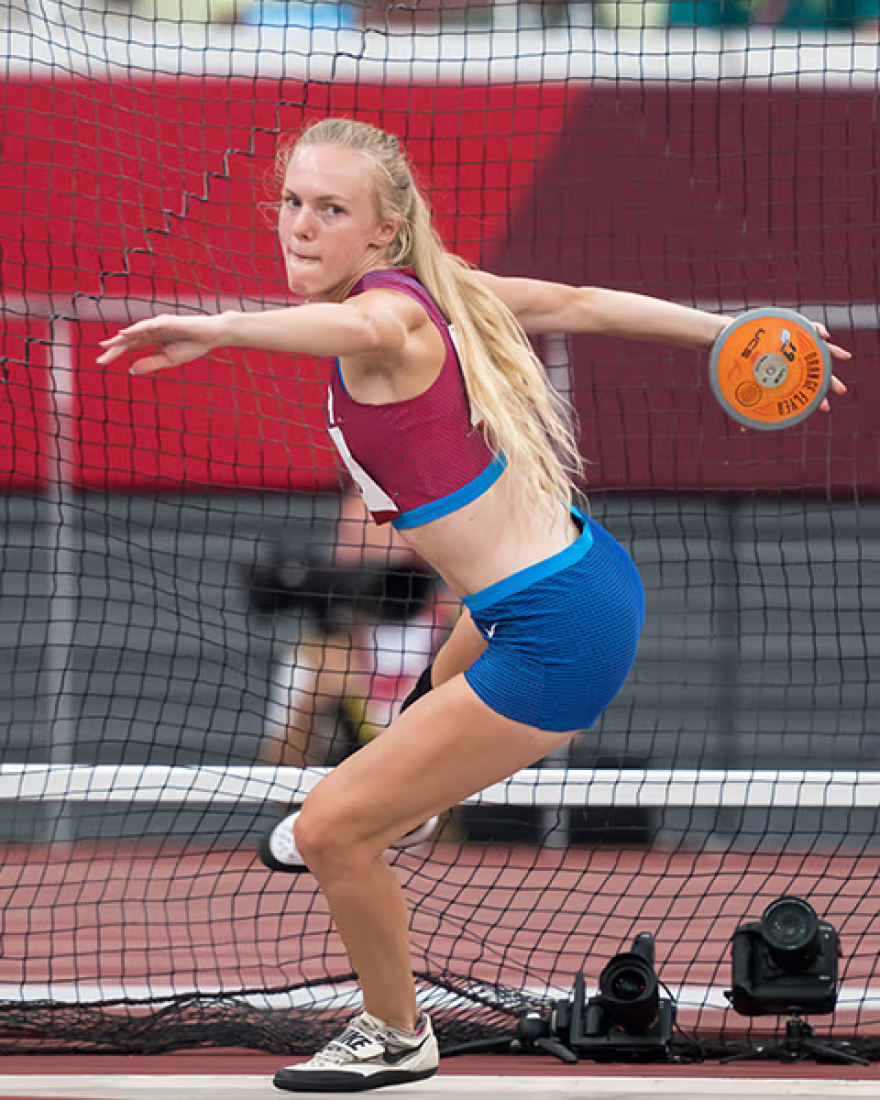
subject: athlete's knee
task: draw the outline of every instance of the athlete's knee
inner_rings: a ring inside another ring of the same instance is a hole
[[[334,847],[339,844],[338,836],[341,830],[340,825],[333,820],[332,816],[322,812],[320,806],[315,806],[311,794],[306,800],[295,823],[294,836],[296,847],[306,865],[312,868],[319,864]]]
[[[362,856],[363,843],[351,814],[345,812],[343,807],[331,804],[315,792],[307,797],[295,824],[294,834],[296,847],[302,859],[312,872],[318,875],[335,867],[351,866]]]

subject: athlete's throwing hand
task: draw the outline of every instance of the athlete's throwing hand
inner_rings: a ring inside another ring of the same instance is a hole
[[[129,372],[138,376],[169,367],[176,367],[202,356],[224,343],[224,316],[220,314],[204,317],[162,315],[139,322],[121,330],[114,336],[101,342],[104,351],[96,361],[107,366],[123,354],[139,348],[157,348],[155,354],[136,360]]]

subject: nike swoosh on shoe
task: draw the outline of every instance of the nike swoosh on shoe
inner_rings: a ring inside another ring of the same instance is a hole
[[[430,1036],[426,1036],[417,1046],[399,1048],[392,1050],[386,1045],[385,1051],[383,1055],[383,1061],[389,1065],[395,1065],[419,1051],[425,1044],[428,1040]]]

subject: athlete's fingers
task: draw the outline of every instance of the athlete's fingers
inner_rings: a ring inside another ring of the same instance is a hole
[[[834,394],[841,395],[847,393],[847,388],[842,381],[834,376],[831,379],[830,387]],[[819,407],[820,411],[826,412],[830,411],[830,402],[826,397]]]
[[[818,321],[815,326],[817,332],[824,339],[833,358],[847,361],[852,358],[852,353],[846,349],[838,345],[830,343],[830,334],[826,326]],[[837,395],[844,395],[847,391],[847,387],[840,379],[832,375],[830,385],[832,392]],[[826,397],[819,406],[820,411],[829,412],[831,407],[829,401]]]
[[[841,395],[847,393],[847,386],[839,379],[836,376],[832,375],[831,382],[831,387],[834,393]]]
[[[105,365],[113,362],[123,354],[138,347],[156,343],[156,340],[143,340],[136,337],[132,339],[125,335],[121,334],[102,342],[98,345],[106,349],[97,359],[97,362]]]
[[[124,345],[118,345],[116,346],[108,347],[102,354],[97,357],[97,363],[103,365],[108,365],[117,359],[123,354],[126,349]],[[110,342],[102,342],[102,346],[107,344]]]
[[[814,326],[817,332],[826,342],[833,357],[847,360],[852,358],[852,353],[838,345],[830,343],[830,333],[825,325],[820,322],[815,322]]]
[[[835,376],[832,375],[830,387],[834,394],[841,395],[847,393],[847,388],[842,381]],[[830,402],[826,397],[819,407],[820,411],[826,412],[830,411]]]
[[[154,333],[147,333],[137,325],[119,331],[114,335],[99,342],[99,346],[105,349],[97,361],[103,364],[111,363],[126,351],[139,346],[162,343]]]
[[[167,356],[159,354],[159,355],[150,356],[136,361],[130,368],[130,374],[137,376],[148,374],[177,364],[173,363]]]

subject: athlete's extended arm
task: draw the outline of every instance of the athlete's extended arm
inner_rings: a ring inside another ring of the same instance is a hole
[[[155,353],[137,361],[130,370],[134,374],[144,374],[191,361],[219,347],[249,348],[318,356],[344,357],[375,353],[395,354],[403,350],[408,334],[407,318],[401,308],[374,294],[346,303],[320,303],[256,312],[229,311],[210,316],[161,315],[129,326],[102,343],[105,350],[97,362],[107,365],[124,353],[143,348],[158,348]]]
[[[480,272],[479,277],[509,308],[526,332],[535,334],[561,332],[595,334],[666,343],[708,351],[719,332],[730,322],[730,318],[639,294],[594,287],[579,287],[525,278],[506,278]]]
[[[658,342],[707,351],[731,318],[640,294],[593,287],[579,287],[524,278],[505,278],[478,271],[479,277],[510,309],[526,332],[534,334],[564,332],[603,335]],[[829,343],[829,349],[834,359],[849,360],[852,353],[837,345]],[[846,392],[846,386],[836,377],[831,378],[831,391],[839,395]],[[828,340],[829,334],[824,325],[818,322],[815,326],[821,338]],[[827,399],[819,406],[826,412],[829,407]]]

